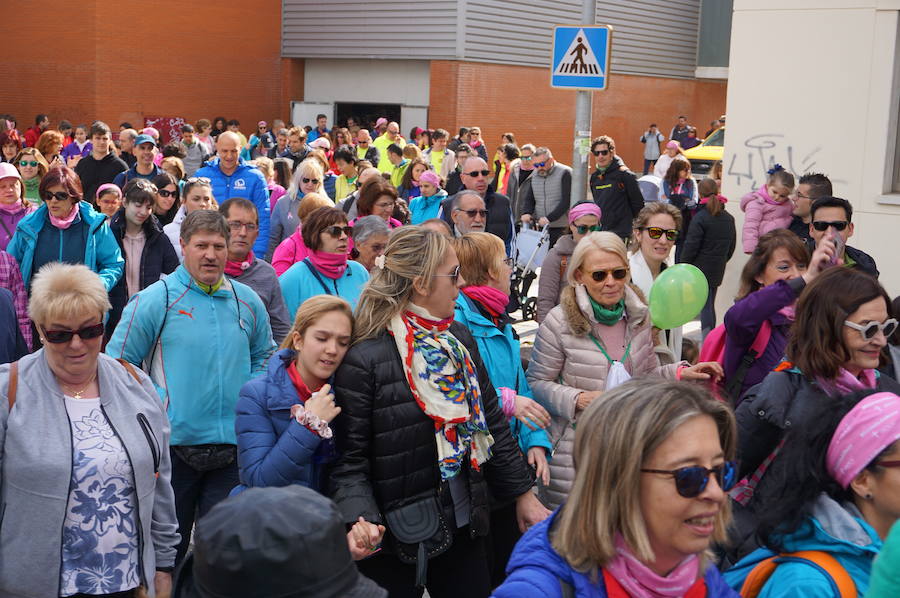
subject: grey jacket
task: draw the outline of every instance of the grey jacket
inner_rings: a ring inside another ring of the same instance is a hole
[[[562,228],[568,225],[567,217],[571,200],[572,169],[568,166],[557,162],[547,172],[546,176],[541,176],[537,171],[529,177],[530,185],[519,192],[522,214],[531,214],[535,220],[544,217],[548,218],[551,228]]]
[[[9,364],[0,366],[0,530],[0,596],[7,598],[45,598],[59,595],[62,534],[69,494],[72,466],[72,444],[70,426],[63,397],[42,349],[19,360],[17,399],[10,415],[8,404]],[[98,356],[98,376],[102,409],[126,450],[132,466],[137,499],[142,581],[155,596],[153,584],[156,567],[174,566],[178,536],[174,496],[170,481],[169,423],[159,398],[149,378],[137,369],[142,382],[138,384],[121,364],[102,353]],[[149,427],[146,431],[140,417],[142,413]]]
[[[274,341],[279,345],[290,330],[291,322],[283,297],[277,274],[270,264],[257,257],[254,262],[249,268],[236,277],[229,276],[253,289],[263,302],[268,313]]]
[[[519,162],[511,168],[507,184],[506,193],[510,200],[513,216],[516,222],[520,220],[522,213],[522,203],[521,199],[526,188],[530,186],[531,174],[521,183],[519,181],[519,174],[521,170],[520,161],[516,161]],[[535,172],[532,169],[531,173]]]

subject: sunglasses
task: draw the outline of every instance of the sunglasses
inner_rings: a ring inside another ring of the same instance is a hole
[[[526,156],[522,155],[520,159],[523,161],[531,161],[533,158],[533,156]]]
[[[601,225],[577,225],[576,228],[578,235],[584,235],[590,232],[594,232],[601,231]]]
[[[305,178],[305,177],[301,179],[304,184],[307,184],[312,183],[316,185],[318,185],[320,181],[318,180],[320,179],[313,179]]]
[[[737,467],[735,462],[729,461],[710,469],[698,466],[685,467],[674,470],[641,469],[641,472],[671,475],[675,481],[676,489],[679,495],[686,498],[694,498],[698,496],[706,489],[710,474],[715,474],[718,485],[725,492],[731,490],[737,482]]]
[[[849,223],[848,221],[813,221],[813,228],[818,231],[822,232],[826,231],[829,227],[833,227],[838,231],[842,231],[846,229]]]
[[[595,156],[601,156],[599,155],[605,156],[609,155],[611,152],[611,150],[592,150],[592,154]]]
[[[476,177],[480,175],[483,176],[488,176],[490,173],[490,171],[486,169],[478,171],[479,170],[463,173],[471,177]]]
[[[454,285],[458,282],[460,271],[460,267],[461,266],[457,265],[451,274],[434,274],[433,277],[449,277]]]
[[[38,161],[29,161],[24,160],[20,161],[20,166],[23,167],[36,167],[40,164],[39,163]]]
[[[103,322],[97,324],[85,327],[79,330],[72,331],[66,330],[44,330],[44,336],[47,341],[54,344],[59,344],[71,341],[74,335],[78,335],[83,340],[87,340],[96,338],[102,336],[105,328]]]
[[[470,218],[474,218],[477,216],[481,216],[482,218],[486,218],[488,214],[488,210],[480,210],[476,209],[468,210],[463,210],[457,207],[456,210],[465,214]]]
[[[43,193],[43,200],[46,202],[50,201],[54,199],[60,201],[69,201],[72,197],[66,192],[61,191],[56,193],[48,192]]]
[[[620,269],[608,270],[600,270],[592,272],[591,276],[595,282],[602,282],[606,280],[608,274],[612,275],[613,279],[618,280],[624,279],[628,273],[628,269],[624,268],[618,268]]]
[[[536,163],[535,163],[532,165],[536,168],[543,168],[547,163],[545,160],[544,162]]]
[[[346,235],[349,239],[353,230],[353,228],[349,226],[339,226],[335,225],[325,229],[326,233],[335,238],[340,238],[342,234]]]
[[[896,330],[898,326],[898,320],[891,318],[882,323],[874,321],[864,324],[859,324],[848,321],[844,321],[844,325],[856,330],[860,332],[863,340],[868,341],[872,340],[879,331],[883,333],[885,337],[890,337]]]
[[[193,177],[186,179],[186,184],[193,184],[198,183],[206,185],[211,185],[211,179],[204,177]]]
[[[651,239],[660,239],[664,233],[668,241],[675,241],[678,236],[678,229],[664,229],[660,227],[643,227],[638,230],[647,231],[647,232]]]
[[[162,197],[177,197],[177,191],[171,191],[164,189],[158,189],[157,193]]]

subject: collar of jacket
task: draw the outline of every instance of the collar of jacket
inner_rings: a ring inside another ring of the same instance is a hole
[[[207,297],[225,297],[233,300],[234,294],[232,285],[228,277],[223,275],[224,279],[222,285],[210,295],[201,289],[183,264],[181,264],[169,277],[174,279],[189,291]]]
[[[142,229],[145,234],[147,243],[152,243],[163,230],[156,216],[152,212],[149,218],[142,224]],[[121,240],[124,236],[126,229],[125,207],[122,207],[114,214],[109,223],[110,228],[117,238]]]
[[[36,210],[23,218],[18,224],[18,228],[32,238],[36,238],[47,219],[48,208],[46,203],[42,203]],[[80,219],[87,224],[89,228],[89,234],[95,233],[106,221],[106,216],[101,213],[95,212],[90,204],[84,201],[80,201],[78,205]]]
[[[579,336],[585,336],[599,324],[594,317],[587,291],[584,285],[567,286],[563,291],[561,302],[568,326],[572,334]],[[649,315],[649,309],[630,285],[626,284],[624,289],[625,295],[625,318],[629,337],[638,328],[645,324]]]

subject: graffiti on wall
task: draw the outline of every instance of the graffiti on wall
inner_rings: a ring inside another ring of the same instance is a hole
[[[784,134],[764,133],[748,137],[738,149],[732,154],[724,171],[725,176],[732,177],[734,182],[741,188],[755,189],[766,180],[766,172],[776,164],[780,164],[788,171],[798,176],[816,170],[818,153],[822,150],[822,146],[808,147],[786,140]]]

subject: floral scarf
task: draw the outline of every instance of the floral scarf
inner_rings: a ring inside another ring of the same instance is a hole
[[[471,451],[470,463],[475,470],[492,456],[490,448],[494,441],[487,426],[475,366],[467,349],[448,329],[453,319],[437,320],[427,310],[410,303],[406,311],[393,317],[388,326],[399,352],[407,382],[417,404],[434,422],[439,466],[442,480],[447,480],[459,473],[467,452]]]

